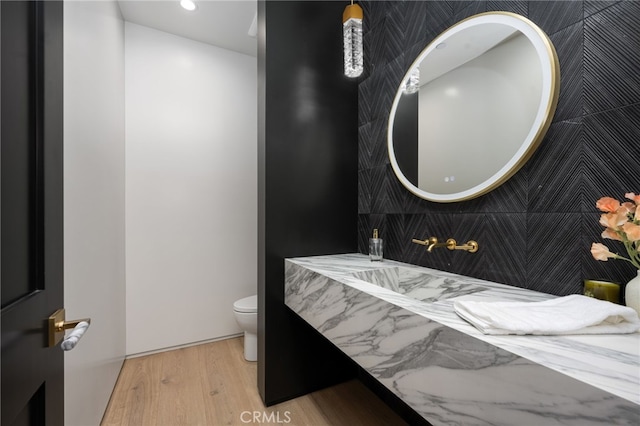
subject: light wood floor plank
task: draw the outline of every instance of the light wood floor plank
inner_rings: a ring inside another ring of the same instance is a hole
[[[377,426],[405,425],[403,421],[368,389],[357,381],[351,381],[269,407],[264,407],[257,389],[257,364],[245,361],[243,357],[242,338],[235,338],[126,360],[124,364],[101,425],[160,426],[197,425],[213,426],[224,425],[247,425],[354,426],[358,425]]]
[[[197,349],[193,347],[164,352],[160,392],[157,396],[158,403],[157,418],[156,424],[169,426],[178,425],[207,425],[203,393],[202,378],[198,367],[200,364]]]
[[[140,425],[156,423],[157,400],[154,396],[160,394],[160,381],[154,379],[162,374],[162,357],[145,357],[126,360],[117,382],[110,402],[107,408],[109,416],[104,418],[102,424],[106,426],[117,425]],[[117,390],[117,397],[114,404],[114,398]]]

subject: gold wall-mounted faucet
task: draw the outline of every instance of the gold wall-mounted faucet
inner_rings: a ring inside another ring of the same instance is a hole
[[[474,253],[478,251],[479,246],[477,242],[473,240],[469,240],[466,244],[461,245],[457,245],[456,239],[451,238],[447,239],[445,243],[439,243],[437,237],[430,237],[424,240],[412,239],[412,242],[418,244],[426,246],[428,252],[432,252],[433,248],[445,247],[449,250],[464,250],[469,252]]]
[[[438,245],[438,239],[435,237],[430,237],[424,240],[412,239],[412,242],[418,244],[426,246],[428,251],[430,251],[434,248],[437,243]]]

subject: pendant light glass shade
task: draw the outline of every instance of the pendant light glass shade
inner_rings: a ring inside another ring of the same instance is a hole
[[[418,92],[420,84],[420,68],[416,67],[412,72],[409,77],[404,88],[404,92],[408,94],[412,94]]]
[[[363,10],[358,4],[351,4],[346,7],[343,14],[343,31],[344,53],[344,72],[346,76],[354,78],[360,76],[363,71],[363,39],[362,30]]]

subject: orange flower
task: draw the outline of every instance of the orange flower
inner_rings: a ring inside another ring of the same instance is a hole
[[[596,208],[603,212],[615,212],[620,206],[620,202],[614,198],[608,197],[601,197],[596,203]]]
[[[632,213],[635,211],[637,206],[633,203],[629,202],[626,202],[621,204],[621,205],[616,212],[619,213],[625,214]]]
[[[637,195],[634,193],[627,193],[626,192],[625,197],[633,201],[637,204],[640,204],[640,194],[638,195]]]
[[[622,227],[622,229],[626,234],[629,241],[640,241],[640,225],[635,224],[631,222],[626,222]]]
[[[606,228],[605,231],[602,232],[601,236],[604,238],[612,239],[613,240],[622,241],[622,240],[616,231],[610,228]]]
[[[625,213],[617,212],[609,213],[602,214],[599,223],[603,226],[615,229],[627,222],[627,217]]]
[[[607,261],[609,257],[610,259],[616,256],[609,251],[609,250],[604,244],[598,243],[592,243],[591,249],[591,253],[593,257],[597,260],[602,261]]]
[[[622,203],[610,197],[602,197],[597,201],[596,206],[602,213],[599,222],[606,229],[601,233],[601,237],[618,241],[623,245],[628,257],[622,256],[616,253],[612,253],[605,245],[597,243],[593,243],[591,249],[591,254],[596,260],[605,261],[610,258],[627,261],[640,270],[640,194],[630,193],[626,193],[625,197],[630,200]]]

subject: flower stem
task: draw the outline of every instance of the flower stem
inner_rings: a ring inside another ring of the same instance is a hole
[[[637,268],[640,270],[640,262],[639,262],[634,259],[630,259],[619,255],[614,253],[611,254],[613,254],[615,259],[624,260],[631,263],[632,264]]]

